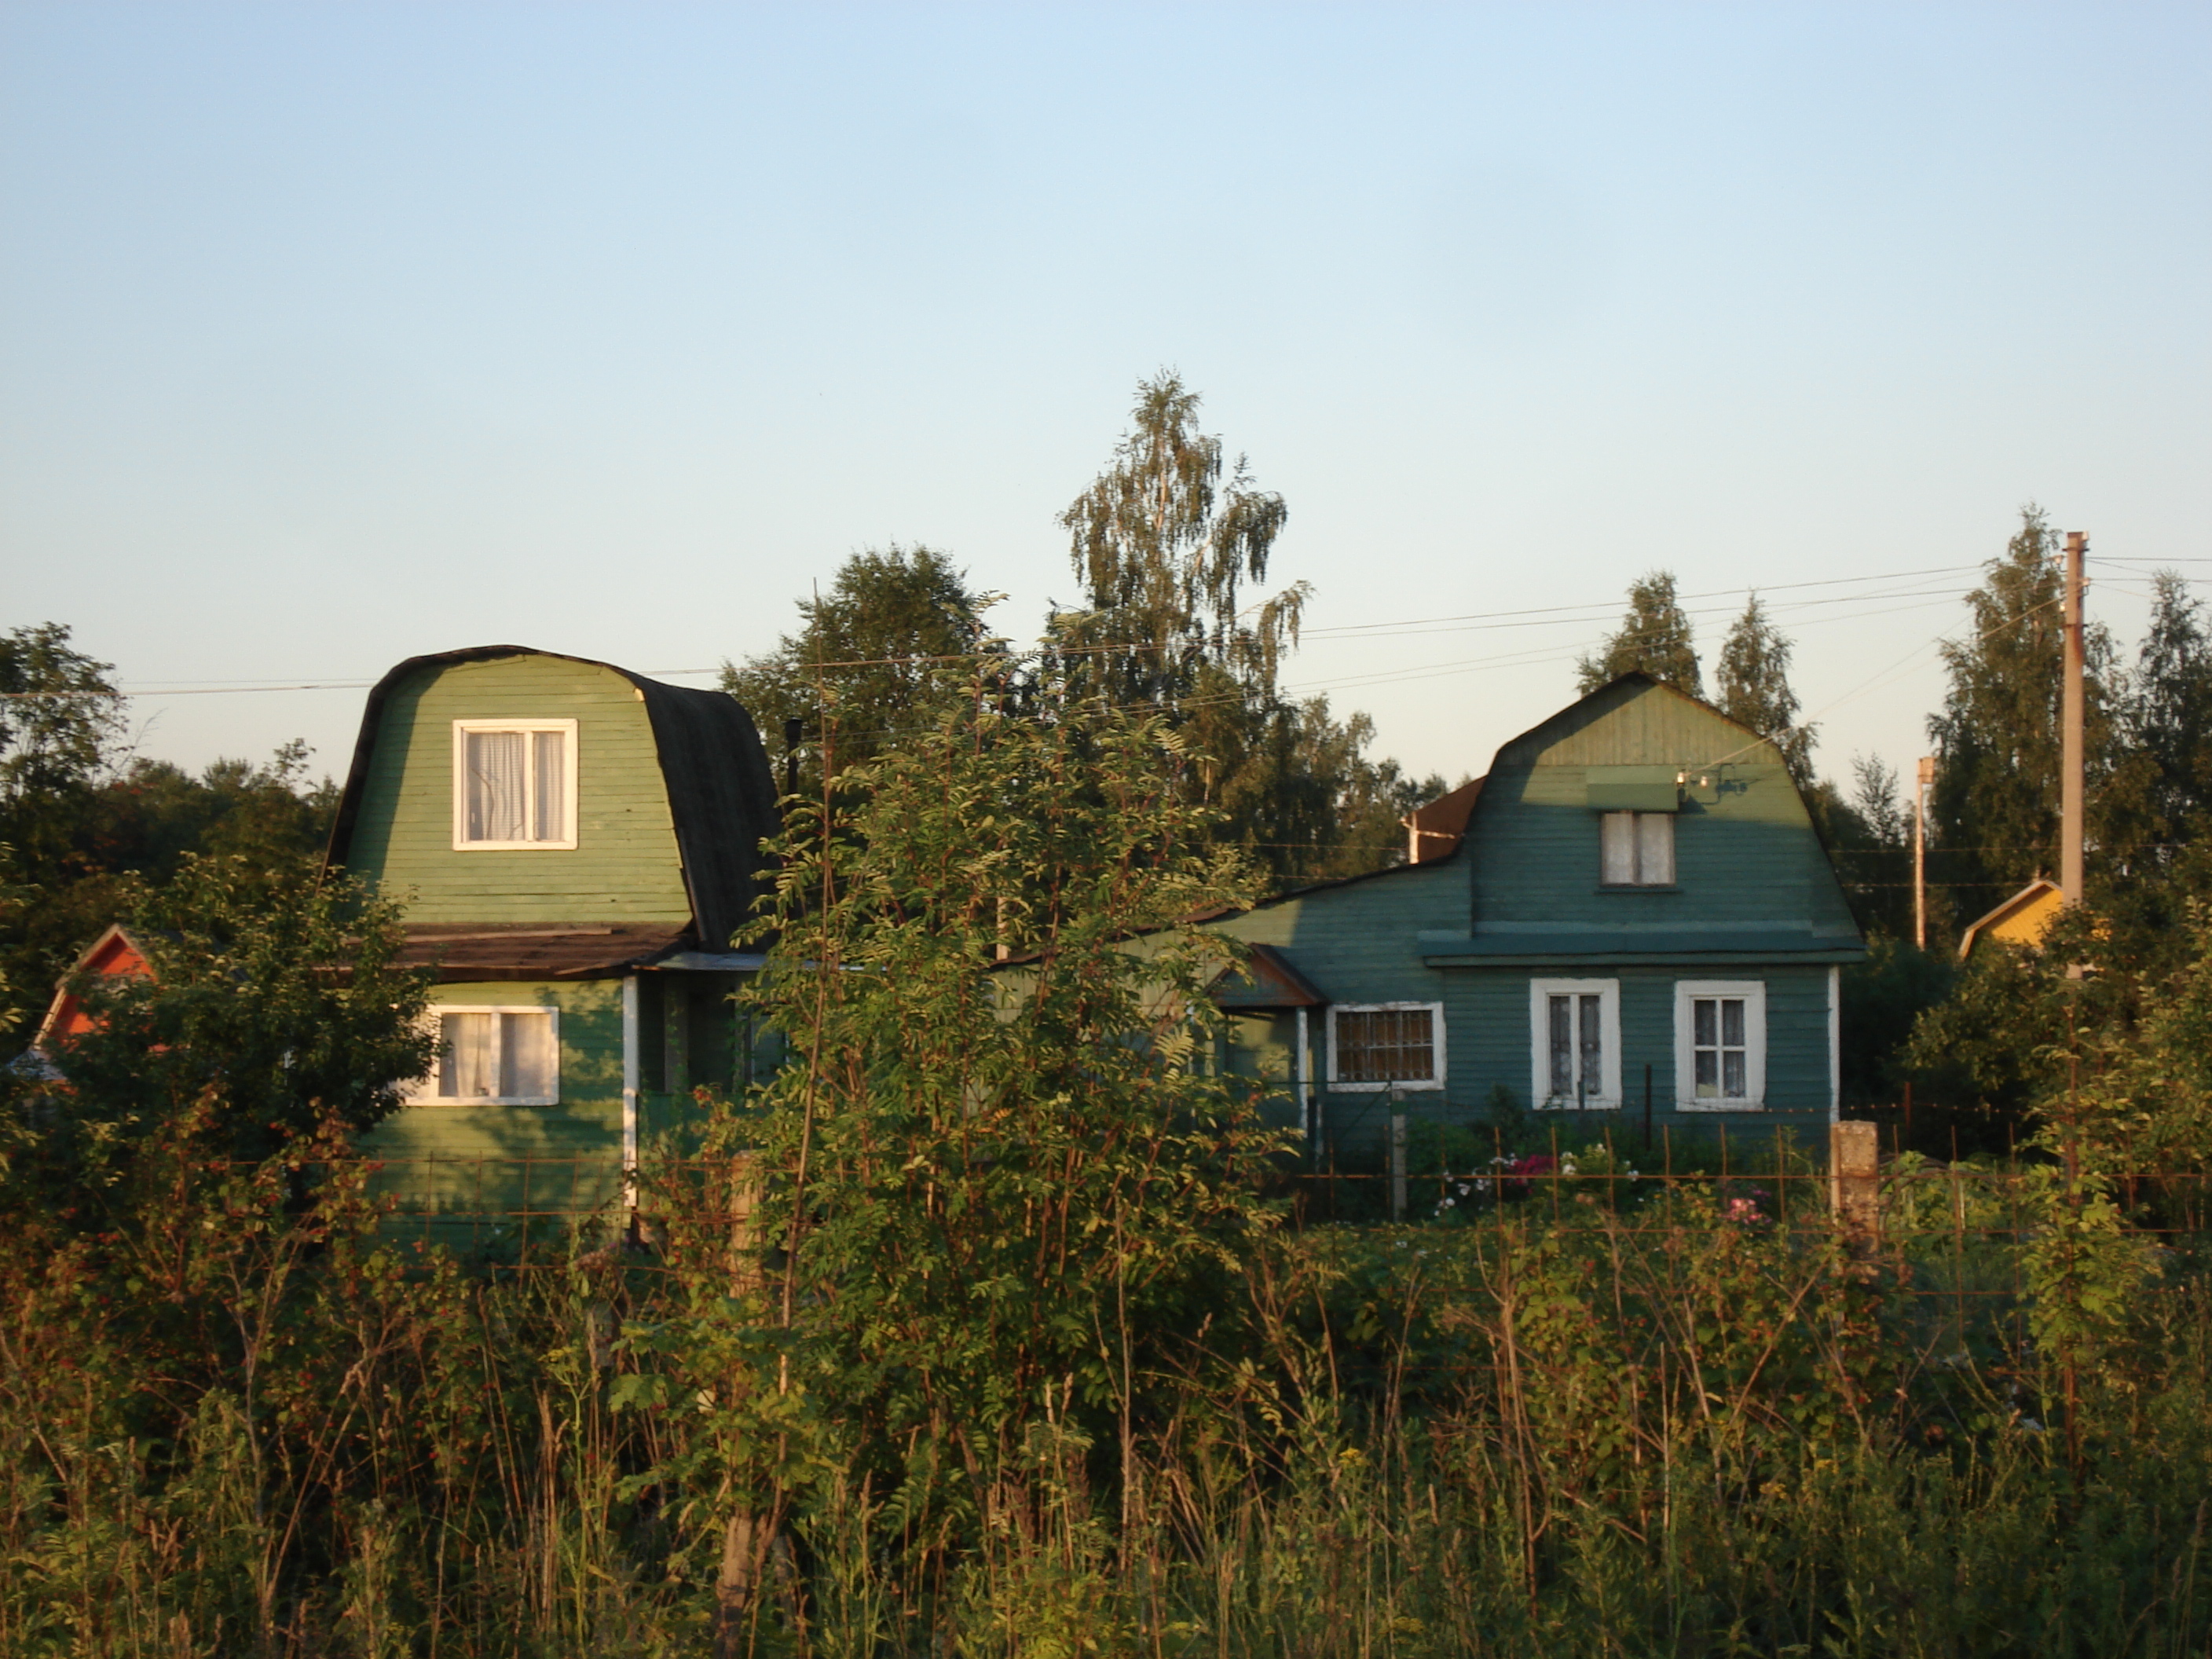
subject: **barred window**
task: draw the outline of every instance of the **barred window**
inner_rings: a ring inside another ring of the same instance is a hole
[[[1331,1010],[1330,1048],[1332,1084],[1340,1088],[1376,1090],[1388,1088],[1435,1089],[1443,1087],[1444,1068],[1441,1004],[1405,1004],[1340,1006]]]

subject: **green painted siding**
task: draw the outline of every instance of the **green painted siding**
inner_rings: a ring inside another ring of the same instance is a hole
[[[526,1212],[580,1212],[612,1201],[620,1192],[623,1090],[623,981],[606,981],[450,984],[435,987],[431,1001],[441,1006],[544,1006],[559,1010],[560,1103],[553,1106],[410,1106],[400,1109],[363,1139],[363,1153],[386,1162],[379,1190],[397,1198],[403,1213],[459,1212],[495,1218]]]
[[[1689,699],[1655,688],[1589,700],[1501,751],[1475,811],[1461,860],[1469,876],[1468,917],[1475,929],[1662,927],[1671,931],[1778,924],[1805,927],[1850,947],[1857,944],[1855,926],[1801,798],[1773,747]],[[1674,768],[1692,779],[1675,823],[1676,883],[1667,890],[1606,889],[1600,886],[1600,814],[1588,806],[1588,769],[1640,762]]]
[[[1498,1086],[1530,1105],[1534,1049],[1529,987],[1534,979],[1589,978],[1619,981],[1623,1111],[1554,1114],[1563,1144],[1643,1132],[1644,1067],[1652,1068],[1654,1131],[1742,1141],[1822,1131],[1831,1110],[1829,963],[1859,949],[1856,932],[1801,799],[1772,748],[1711,711],[1660,687],[1627,686],[1577,705],[1500,752],[1456,858],[1308,892],[1216,924],[1236,937],[1278,947],[1332,1003],[1429,1002],[1443,1005],[1446,1045],[1445,1088],[1404,1092],[1403,1110],[1413,1116],[1475,1122]],[[1765,1110],[1737,1113],[1680,1112],[1675,1106],[1674,1006],[1680,981],[1759,981],[1766,997]],[[1676,884],[1666,890],[1604,890],[1599,882],[1599,814],[1589,806],[1588,768],[1664,766],[1712,781],[1692,788],[1676,821]],[[1391,1109],[1389,1094],[1341,1091],[1321,1087],[1328,1139],[1344,1153],[1372,1158]],[[1235,1067],[1287,1066],[1288,1018],[1238,1022],[1239,1040],[1260,1051]],[[1316,1072],[1326,1076],[1328,1010],[1310,1012]],[[1752,940],[1794,938],[1797,956]]]
[[[644,704],[635,685],[610,670],[560,658],[520,656],[429,668],[393,692],[385,707],[349,854],[349,866],[408,902],[408,920],[420,923],[553,921],[683,921],[690,916],[665,789]],[[578,844],[574,849],[456,849],[453,846],[453,721],[458,719],[572,719],[577,720]]]

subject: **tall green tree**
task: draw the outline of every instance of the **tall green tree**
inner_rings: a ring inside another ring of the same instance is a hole
[[[1370,757],[1373,723],[1362,713],[1338,720],[1323,698],[1291,700],[1279,690],[1279,668],[1295,642],[1310,588],[1301,581],[1253,601],[1248,585],[1263,583],[1288,511],[1280,495],[1259,489],[1243,457],[1230,459],[1222,440],[1199,426],[1200,396],[1169,371],[1140,383],[1130,423],[1104,471],[1061,515],[1085,605],[1049,618],[1046,680],[1121,708],[1157,714],[1176,727],[1194,757],[1183,781],[1188,798],[1216,809],[1216,836],[1246,849],[1277,885],[1382,867],[1401,858],[1403,816],[1442,789],[1441,781],[1407,779],[1394,762]]]
[[[1620,629],[1606,639],[1595,653],[1582,659],[1577,666],[1577,690],[1584,696],[1626,673],[1641,671],[1693,696],[1703,696],[1702,673],[1690,621],[1677,599],[1675,577],[1671,571],[1653,571],[1631,583],[1627,592],[1628,608]]]
[[[1243,456],[1227,465],[1222,440],[1197,427],[1200,397],[1168,370],[1140,384],[1129,430],[1119,442],[1109,467],[1060,516],[1071,537],[1071,562],[1084,588],[1085,610],[1054,618],[1070,683],[1101,693],[1118,706],[1152,708],[1172,718],[1197,716],[1202,729],[1215,708],[1237,713],[1273,701],[1281,655],[1294,644],[1310,587],[1300,582],[1248,608],[1243,584],[1264,580],[1275,541],[1288,519],[1281,496],[1256,488]]]
[[[985,1495],[969,1483],[1031,1449],[1031,1433],[1072,1432],[1104,1448],[1168,1393],[1176,1339],[1220,1310],[1208,1279],[1243,1271],[1247,1249],[1272,1220],[1254,1185],[1277,1141],[1260,1126],[1250,1086],[1208,1063],[1223,1033],[1206,987],[1233,960],[1229,942],[1187,923],[1195,912],[1249,900],[1236,865],[1180,787],[1185,746],[1165,720],[1086,699],[1056,702],[1048,720],[1002,714],[980,685],[922,732],[866,767],[849,821],[799,804],[781,847],[769,966],[752,996],[795,1056],[763,1092],[757,1120],[769,1169],[763,1235],[791,1248],[775,1300],[798,1334],[794,1373],[807,1393],[840,1398],[841,1457],[906,1518],[896,1526],[908,1543],[975,1514]]]
[[[0,809],[12,813],[35,798],[87,787],[101,769],[122,730],[121,698],[110,677],[114,668],[72,647],[68,625],[47,623],[15,629],[0,639]]]
[[[1725,637],[1717,662],[1718,706],[1726,714],[1775,742],[1800,788],[1809,787],[1814,781],[1811,755],[1818,728],[1798,721],[1801,704],[1789,678],[1794,645],[1774,624],[1755,591]]]
[[[320,1130],[359,1133],[398,1107],[404,1085],[428,1066],[433,1044],[422,1023],[430,975],[395,965],[402,936],[399,908],[342,879],[324,879],[315,859],[295,856],[275,872],[261,858],[188,855],[166,885],[131,883],[117,920],[128,921],[149,957],[153,975],[91,978],[77,988],[95,1019],[94,1030],[62,1042],[53,1056],[66,1081],[25,1101],[3,1127],[10,1178],[33,1182],[96,1222],[105,1192],[125,1187],[140,1150],[182,1133],[207,1157],[255,1162]]]
[[[775,650],[737,664],[725,662],[720,684],[750,712],[781,773],[787,720],[802,722],[799,790],[811,795],[820,788],[823,716],[831,713],[837,734],[832,772],[860,764],[932,726],[946,699],[961,696],[986,639],[986,597],[976,593],[949,556],[927,546],[893,546],[854,553],[840,567],[827,592],[798,601],[800,628],[781,638]]]
[[[2168,851],[2202,835],[2212,808],[2212,637],[2208,637],[2203,606],[2175,571],[2160,570],[2153,576],[2153,605],[2148,626],[2118,709],[2118,740],[2143,764],[2144,840]]]
[[[1966,596],[1970,623],[1966,635],[1941,647],[1948,683],[1942,708],[1927,722],[1938,766],[1929,799],[1931,913],[1948,909],[1947,933],[1990,907],[2038,873],[2057,868],[2060,773],[2063,580],[2059,539],[2041,508],[2030,504],[2002,556],[1986,563],[1983,584]],[[2113,653],[2108,630],[2094,624],[2085,631],[2087,752],[2092,816],[2113,758],[2110,687]]]

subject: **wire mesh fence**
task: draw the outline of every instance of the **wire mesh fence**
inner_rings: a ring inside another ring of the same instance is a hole
[[[1785,1135],[1611,1140],[1552,1137],[1547,1149],[1514,1151],[1407,1131],[1364,1158],[1325,1155],[1321,1168],[1280,1166],[1269,1184],[1291,1230],[1408,1227],[1446,1235],[1499,1228],[1595,1230],[1620,1241],[1673,1238],[1701,1229],[1808,1243],[1843,1232],[1861,1263],[1889,1267],[1900,1289],[1911,1290],[1931,1264],[2016,1250],[2050,1229],[2051,1206],[2092,1190],[2051,1158],[2017,1152],[1945,1160],[1885,1146],[1856,1176]],[[749,1158],[655,1158],[628,1169],[618,1155],[530,1154],[359,1159],[362,1188],[379,1210],[381,1233],[514,1261],[550,1263],[582,1249],[621,1243],[647,1267],[671,1223],[721,1231],[754,1227],[764,1172]],[[2095,1190],[2112,1194],[2125,1231],[2165,1252],[2194,1251],[2212,1228],[2206,1168],[2136,1170],[2100,1176]],[[1954,1279],[1944,1295],[2016,1296],[2018,1281],[1964,1287]]]

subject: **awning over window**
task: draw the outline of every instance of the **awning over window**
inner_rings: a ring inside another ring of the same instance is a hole
[[[1676,768],[1660,766],[1623,766],[1586,768],[1587,804],[1592,810],[1674,812],[1680,805]]]

